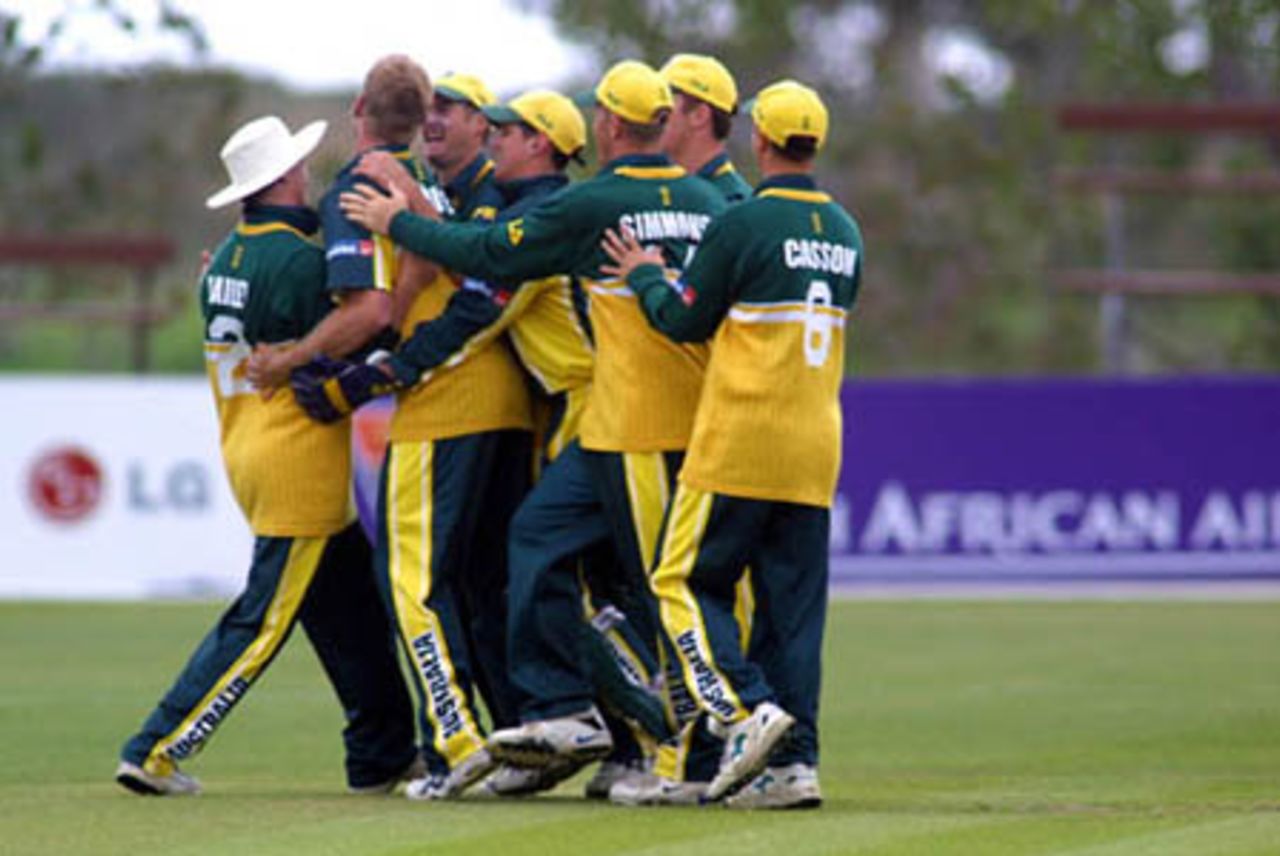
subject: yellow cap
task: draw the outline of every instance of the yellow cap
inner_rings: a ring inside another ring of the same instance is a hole
[[[683,53],[672,56],[659,72],[672,89],[706,102],[716,108],[730,114],[736,111],[738,104],[738,92],[736,84],[728,69],[718,60],[710,56]]]
[[[791,137],[798,136],[814,138],[819,149],[824,143],[828,128],[828,113],[818,94],[812,89],[793,80],[787,79],[775,83],[760,91],[750,105],[751,116],[756,126],[769,141],[783,148]]]
[[[635,60],[625,60],[615,64],[603,76],[594,91],[596,101],[610,111],[625,120],[638,124],[650,124],[656,121],[660,110],[672,108],[673,102],[669,86],[656,70],[646,64]]]
[[[561,154],[572,157],[586,145],[586,125],[581,113],[568,97],[550,90],[532,90],[516,97],[504,105],[485,106],[482,111],[494,124],[509,124],[515,122],[524,122],[545,135]]]
[[[478,109],[496,103],[497,99],[493,93],[478,77],[467,74],[450,74],[439,80],[435,85],[434,89],[435,93],[453,101],[465,102]]]

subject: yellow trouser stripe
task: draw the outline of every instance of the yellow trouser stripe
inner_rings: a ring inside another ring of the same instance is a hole
[[[698,719],[685,723],[672,741],[659,744],[655,753],[653,771],[655,775],[668,780],[684,781],[688,755],[690,751],[695,727]]]
[[[633,526],[643,566],[647,571],[652,569],[656,558],[656,549],[661,533],[663,518],[669,498],[668,477],[665,456],[660,452],[648,453],[622,453],[625,477]]]
[[[738,721],[749,713],[738,698],[730,683],[717,666],[709,641],[700,608],[688,582],[693,572],[712,509],[714,495],[680,484],[674,498],[660,560],[652,579],[653,590],[658,599],[661,619],[678,657],[689,692],[706,712],[725,722]]]
[[[453,766],[484,745],[464,691],[459,686],[440,617],[427,604],[432,592],[433,528],[434,508],[432,490],[435,443],[392,443],[388,450],[387,521],[390,584],[398,631],[413,666],[412,672],[421,689],[436,751]]]
[[[754,589],[750,573],[750,568],[745,568],[743,574],[735,588],[735,599],[734,616],[738,625],[742,652],[746,654],[749,647],[755,609],[755,600]]]
[[[172,772],[172,762],[168,754],[173,745],[188,733],[236,680],[251,684],[278,650],[288,633],[317,569],[327,543],[327,537],[299,538],[293,540],[276,588],[255,639],[217,680],[188,716],[169,734],[156,743],[144,764],[145,768],[154,774],[165,775]],[[192,751],[198,751],[206,741],[200,740]]]

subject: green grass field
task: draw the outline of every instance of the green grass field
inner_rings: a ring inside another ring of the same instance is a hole
[[[810,854],[1161,854],[1280,854],[1280,603],[1030,603],[836,602],[830,617],[824,696],[822,781],[827,804],[815,813],[746,813],[718,809],[624,809],[580,801],[581,778],[549,796],[522,801],[432,804],[343,795],[339,748],[340,713],[301,632],[189,770],[201,777],[207,792],[196,799],[145,799],[126,794],[110,780],[119,745],[144,716],[218,610],[208,604],[0,604],[0,851],[6,854],[211,853],[583,853]]]

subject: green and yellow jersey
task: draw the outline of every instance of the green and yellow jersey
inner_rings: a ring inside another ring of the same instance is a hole
[[[402,383],[428,382],[437,368],[462,362],[505,331],[523,365],[544,392],[551,395],[586,386],[591,380],[594,353],[581,290],[569,276],[557,275],[520,283],[490,283],[467,277],[440,316],[417,327],[388,361]],[[504,202],[496,218],[500,222],[515,219],[552,194],[564,188],[569,180],[561,174],[550,174],[498,185]]]
[[[731,496],[830,507],[839,469],[841,434],[840,386],[843,374],[846,322],[860,284],[862,249],[861,233],[852,218],[805,175],[784,175],[763,182],[752,199],[730,209],[713,223],[684,275],[673,284],[655,264],[638,266],[628,278],[653,326],[679,343],[702,341],[714,335],[706,382],[680,480],[693,488]]]
[[[442,369],[431,384],[414,386],[399,393],[389,432],[391,442],[416,442],[442,439],[493,430],[530,428],[532,421],[528,392],[515,360],[503,344],[478,349],[470,360]],[[337,196],[361,179],[352,173],[358,158],[346,165],[322,203],[330,287],[338,293],[357,288],[394,288],[398,261],[392,243],[384,236],[374,236],[341,213]],[[442,271],[418,293],[402,324],[401,333],[407,337],[418,325],[439,316],[459,288],[453,277]],[[417,181],[430,201],[447,211],[452,210],[443,190],[404,146],[387,147]]]
[[[474,220],[488,222],[495,220],[504,201],[494,179],[494,164],[486,154],[480,153],[450,181],[442,187],[454,212],[453,219],[462,222]]]
[[[631,230],[645,244],[660,247],[669,266],[678,271],[696,248],[713,216],[726,206],[712,186],[687,174],[662,155],[631,155],[608,163],[596,176],[548,197],[521,217],[493,225],[435,223],[402,211],[393,220],[390,232],[396,243],[474,278],[489,282],[521,282],[559,275],[576,277],[587,289],[597,357],[591,390],[582,420],[580,439],[584,448],[599,451],[652,452],[682,450],[687,445],[708,356],[705,344],[681,345],[656,332],[646,322],[633,293],[625,283],[601,277],[600,266],[608,261],[599,245],[606,228]]]
[[[301,339],[333,306],[325,289],[325,253],[307,237],[319,226],[315,212],[302,208],[247,206],[241,222],[217,250],[200,283],[200,301],[204,322],[205,362],[219,417],[222,453],[234,496],[256,535],[276,537],[320,537],[339,532],[350,520],[350,443],[348,422],[324,426],[311,421],[288,394],[277,394],[264,401],[245,376],[246,361],[254,345]]]
[[[749,199],[752,194],[752,188],[740,175],[726,153],[722,152],[700,168],[696,175],[712,184],[725,200],[732,205]]]

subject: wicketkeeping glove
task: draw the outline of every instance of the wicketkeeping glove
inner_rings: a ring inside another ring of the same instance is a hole
[[[332,423],[340,420],[371,399],[393,392],[399,387],[397,381],[380,370],[377,365],[336,360],[321,356],[294,370],[290,377],[290,385],[297,403],[313,420],[323,423]]]

